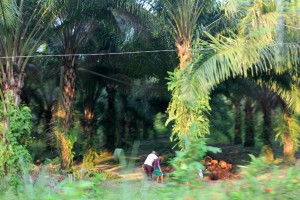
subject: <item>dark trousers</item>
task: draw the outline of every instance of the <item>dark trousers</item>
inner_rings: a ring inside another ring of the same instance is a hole
[[[144,164],[144,168],[147,176],[149,179],[152,179],[152,175],[154,170],[154,168],[146,164]]]

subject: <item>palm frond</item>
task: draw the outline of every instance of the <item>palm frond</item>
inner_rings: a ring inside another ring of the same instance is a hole
[[[204,48],[200,50],[200,54],[197,60],[191,64],[190,68],[193,72],[183,85],[187,86],[183,90],[199,91],[197,95],[204,91],[208,91],[215,85],[231,77],[242,76],[247,77],[250,69],[252,75],[260,71],[266,71],[272,68],[276,69],[284,63],[288,62],[294,65],[300,62],[299,58],[300,52],[300,44],[291,41],[291,43],[282,43],[278,44],[273,38],[268,35],[269,31],[267,30],[262,30],[258,32],[252,32],[250,38],[247,38],[235,36],[230,38],[223,37],[215,38],[209,35],[208,35],[211,39],[212,43],[202,42],[200,45]],[[279,57],[279,48],[284,48],[280,51],[281,55]]]
[[[197,24],[197,21],[200,15],[204,8],[204,4],[206,4],[201,1],[195,0],[184,0],[176,1],[176,3],[169,0],[163,0],[164,4],[166,8],[165,10],[166,12],[166,17],[168,20],[172,28],[170,31],[171,35],[173,35],[174,39],[177,40],[180,38],[184,39],[182,40],[190,41],[194,34],[195,29]]]
[[[37,1],[35,5],[30,2],[19,1],[21,2],[18,5],[16,0],[7,2],[9,1],[1,1],[2,15],[2,19],[0,23],[4,21],[7,26],[0,29],[1,35],[0,37],[1,55],[8,58],[0,60],[1,73],[7,73],[13,76],[13,63],[17,68],[17,72],[24,72],[24,69],[29,60],[29,57],[25,58],[22,56],[30,56],[35,53],[38,47],[39,43],[46,32],[49,26],[47,22],[51,19],[50,11],[52,7],[52,4],[50,4],[46,1]],[[3,11],[5,6],[7,11]],[[9,14],[5,13],[7,12],[12,12]],[[6,66],[6,69],[3,67]]]
[[[7,0],[3,0],[1,1],[0,2],[0,27],[2,31],[7,30],[9,30],[15,26],[18,20],[17,17],[19,15],[18,8],[16,1]]]

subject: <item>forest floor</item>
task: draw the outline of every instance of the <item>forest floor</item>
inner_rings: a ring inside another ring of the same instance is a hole
[[[172,147],[176,144],[170,142],[169,138],[165,136],[161,136],[155,140],[146,140],[141,142],[138,149],[134,152],[129,151],[125,151],[125,155],[127,156],[130,166],[123,168],[116,162],[112,158],[112,157],[100,160],[96,164],[96,168],[106,171],[127,180],[140,180],[144,179],[144,174],[142,169],[142,165],[146,158],[148,154],[154,150],[165,157],[165,160],[162,164],[163,169],[168,166],[168,160],[175,156],[174,150]],[[240,171],[240,166],[249,164],[250,158],[249,153],[255,156],[259,156],[260,152],[260,148],[247,147],[243,147],[243,145],[212,145],[218,147],[223,151],[217,154],[209,153],[208,155],[217,160],[223,160],[233,165],[233,177],[239,177]],[[274,148],[274,153],[275,159],[280,159],[282,156],[282,148]],[[297,153],[296,156],[299,162],[300,157],[300,153]],[[130,156],[131,154],[135,154],[135,156]]]

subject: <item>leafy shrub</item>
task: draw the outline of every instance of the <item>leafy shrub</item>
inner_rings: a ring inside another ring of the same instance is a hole
[[[6,101],[3,101],[0,105],[0,117],[2,120],[0,123],[1,140],[0,143],[0,177],[10,174],[9,179],[12,183],[17,184],[18,178],[15,177],[21,172],[21,165],[24,167],[28,167],[31,162],[31,158],[29,153],[27,149],[28,142],[30,138],[31,124],[31,113],[29,107],[22,105],[18,107],[15,107],[14,102],[12,96],[6,96]],[[22,160],[22,164],[20,162],[20,157]]]
[[[203,158],[207,153],[207,152],[211,152],[216,153],[222,151],[218,148],[209,146],[206,143],[206,139],[200,139],[192,141],[189,141],[186,137],[186,149],[182,151],[176,151],[176,156],[174,159],[170,161],[171,165],[173,166],[175,170],[172,174],[173,176],[172,180],[178,183],[183,183],[188,182],[190,183],[192,181],[197,180],[199,170],[204,169],[204,165],[200,162]]]
[[[82,165],[87,169],[92,169],[95,165],[95,160],[98,155],[96,152],[91,149],[89,149],[83,156],[83,161]]]
[[[247,176],[256,176],[269,172],[275,165],[272,164],[268,162],[266,162],[266,160],[264,157],[258,158],[251,154],[249,154],[249,155],[251,159],[250,164],[246,166],[240,166],[243,170],[244,174]]]
[[[299,169],[296,167],[292,167],[280,166],[272,164],[267,163],[263,158],[256,158],[251,155],[251,162],[249,166],[243,167],[243,179],[232,185],[230,189],[226,186],[228,197],[228,199],[254,199],[297,199],[300,191],[300,180]]]

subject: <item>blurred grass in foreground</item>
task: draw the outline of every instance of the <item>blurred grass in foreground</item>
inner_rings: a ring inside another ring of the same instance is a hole
[[[17,189],[9,186],[9,177],[5,177],[1,182],[0,189],[0,200],[51,200],[78,199],[82,200],[87,199],[91,200],[102,199],[114,200],[115,199],[150,199],[186,199],[184,200],[198,199],[262,199],[266,200],[271,199],[297,199],[300,193],[300,167],[296,165],[291,167],[271,164],[266,163],[263,159],[256,158],[252,156],[252,161],[249,166],[242,167],[241,179],[216,182],[209,182],[203,179],[199,179],[195,173],[195,181],[188,182],[183,184],[174,182],[170,179],[164,184],[142,180],[136,181],[131,181],[124,179],[111,180],[103,173],[99,173],[85,179],[71,182],[67,179],[58,182],[54,177],[50,177],[44,170],[35,181],[32,181],[29,174],[24,174],[20,179],[21,183]],[[130,163],[128,170],[133,167]]]

